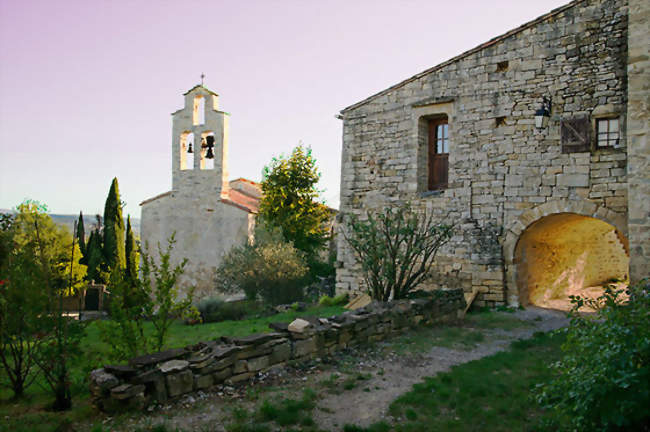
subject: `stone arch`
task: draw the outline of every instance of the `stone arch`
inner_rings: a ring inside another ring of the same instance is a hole
[[[570,200],[562,199],[548,202],[533,208],[523,213],[506,227],[504,234],[503,247],[503,252],[505,271],[505,285],[508,305],[517,306],[521,304],[518,282],[517,266],[515,255],[518,242],[526,230],[535,223],[549,216],[564,214],[572,214],[600,220],[614,227],[618,238],[629,257],[629,244],[627,240],[627,220],[625,214],[621,214],[586,200]]]

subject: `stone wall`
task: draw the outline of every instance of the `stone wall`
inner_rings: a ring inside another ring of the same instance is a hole
[[[648,272],[650,255],[650,179],[650,39],[650,3],[646,0],[630,0],[629,7],[630,15],[628,37],[628,80],[629,98],[627,107],[629,160],[628,165],[629,187],[629,234],[631,255],[630,276],[633,281],[650,276]]]
[[[456,234],[438,255],[437,273],[428,288],[461,287],[467,292],[478,289],[477,305],[519,304],[512,252],[518,236],[551,205],[560,213],[578,207],[582,214],[604,220],[618,229],[621,235],[627,235],[627,165],[626,118],[627,0],[578,0],[341,111],[343,126],[341,190],[341,212],[363,215],[367,210],[409,200],[417,207],[460,223]],[[450,142],[448,187],[440,191],[426,191],[427,143],[423,121],[443,115],[448,117]],[[358,290],[363,282],[351,250],[341,234],[338,239],[337,288],[338,292]],[[603,117],[619,117],[622,136],[618,148],[596,148],[595,121]],[[585,148],[579,149],[562,145],[561,124],[587,117]],[[536,129],[533,116],[545,97],[552,98],[551,116],[547,128]],[[515,238],[511,245],[505,245],[509,234]]]
[[[107,365],[90,373],[90,389],[93,401],[99,409],[109,412],[114,412],[129,408],[141,408],[156,402],[162,403],[184,394],[208,388],[219,383],[233,384],[251,379],[255,374],[285,365],[289,360],[302,361],[328,355],[347,347],[382,340],[419,324],[428,324],[456,318],[466,304],[461,290],[437,291],[428,298],[396,301],[382,304],[375,303],[363,308],[327,318],[311,318],[299,319],[290,325],[283,323],[269,325],[276,333],[256,334],[242,338],[222,338],[178,349],[174,349],[131,359],[127,365]]]

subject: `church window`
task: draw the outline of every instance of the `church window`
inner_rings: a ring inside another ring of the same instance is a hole
[[[200,169],[207,170],[214,169],[215,151],[217,150],[215,145],[216,141],[213,132],[203,132],[201,140],[201,152]]]
[[[619,130],[619,118],[604,118],[602,119],[597,119],[597,145],[599,148],[604,147],[619,147],[619,141],[620,137]]]
[[[184,132],[180,137],[180,170],[192,170],[194,167],[194,156],[193,133],[189,132]]]
[[[428,190],[438,190],[447,188],[448,184],[448,176],[449,166],[448,162],[449,150],[449,133],[447,116],[443,118],[431,119],[428,124]]]
[[[205,99],[202,95],[198,95],[194,97],[193,112],[193,125],[201,125],[205,123]]]

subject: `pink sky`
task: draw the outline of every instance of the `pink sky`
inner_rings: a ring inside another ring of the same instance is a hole
[[[46,203],[53,213],[101,212],[111,179],[118,176],[125,212],[140,217],[140,201],[171,189],[171,113],[182,106],[182,94],[200,81],[200,73],[206,73],[206,86],[220,94],[221,108],[230,113],[230,178],[245,177],[259,182],[262,168],[274,155],[285,154],[301,141],[312,147],[322,173],[320,187],[328,205],[338,207],[340,172],[341,122],[333,117],[343,108],[568,2],[564,0],[423,1],[184,1],[0,0],[0,208],[12,208],[28,197]]]

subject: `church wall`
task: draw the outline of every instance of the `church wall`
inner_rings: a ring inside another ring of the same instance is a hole
[[[527,224],[534,222],[534,209],[552,202],[589,203],[594,210],[623,223],[614,223],[626,235],[627,201],[627,148],[625,138],[626,113],[627,5],[626,0],[586,0],[560,8],[551,16],[499,40],[484,44],[481,48],[382,93],[366,102],[343,111],[343,138],[340,212],[362,214],[367,210],[406,201],[440,216],[441,220],[458,222],[456,234],[438,256],[437,275],[427,287],[462,287],[466,292],[479,290],[478,305],[504,304],[507,298],[503,238],[514,225],[521,233],[522,215],[532,211],[533,215]],[[426,128],[421,127],[428,116],[448,116],[450,141],[448,187],[441,192],[426,191]],[[343,236],[338,235],[337,291],[358,290],[362,285],[359,270]],[[589,117],[589,149],[563,152],[560,122],[581,116]],[[622,138],[617,149],[595,149],[595,118],[616,116],[620,121]],[[544,97],[552,98],[551,116],[547,128],[535,129],[534,116]]]
[[[248,240],[254,223],[253,215],[239,208],[220,202],[218,196],[212,199],[198,196],[194,197],[173,192],[169,195],[144,204],[142,208],[141,236],[143,250],[148,243],[149,251],[157,257],[157,243],[165,248],[170,237],[174,232],[176,241],[172,255],[172,263],[181,263],[184,258],[188,259],[184,274],[178,283],[184,293],[191,287],[196,287],[195,298],[199,299],[209,295],[214,295],[217,288],[214,281],[215,272],[222,258],[233,246],[242,244]]]

